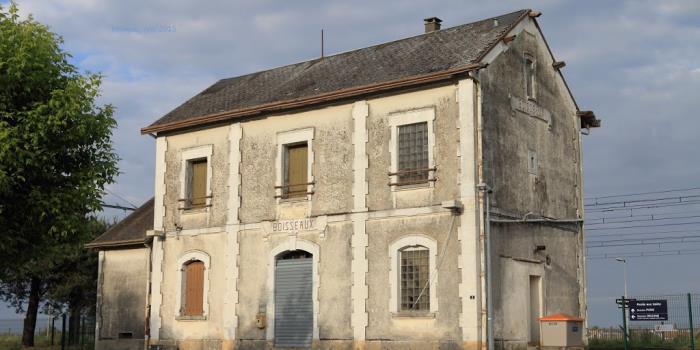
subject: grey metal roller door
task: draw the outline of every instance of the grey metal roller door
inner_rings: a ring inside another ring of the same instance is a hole
[[[313,283],[312,278],[313,266],[311,258],[293,259],[280,260],[276,261],[275,278],[275,347],[311,347],[313,327],[313,308],[312,291]]]

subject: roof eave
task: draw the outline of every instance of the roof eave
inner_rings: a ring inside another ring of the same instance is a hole
[[[151,240],[147,237],[145,238],[118,241],[100,242],[93,242],[85,244],[83,248],[90,249],[96,249],[101,250],[99,249],[119,248],[123,248],[135,246],[142,246],[148,243]]]
[[[142,134],[146,134],[179,130],[192,127],[222,122],[236,118],[246,117],[267,112],[277,112],[285,110],[297,109],[363,95],[385,92],[398,89],[410,88],[420,85],[448,80],[468,72],[484,68],[487,65],[480,63],[474,63],[460,67],[442,71],[373,84],[339,90],[304,98],[281,101],[245,108],[232,110],[193,118],[186,120],[160,124],[153,124],[140,130]]]

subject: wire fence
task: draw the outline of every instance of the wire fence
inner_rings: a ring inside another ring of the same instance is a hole
[[[94,349],[95,325],[95,320],[94,315],[84,314],[78,320],[77,324],[71,327],[69,318],[62,315],[52,318],[42,318],[38,319],[34,337],[36,346],[45,349],[77,350],[90,349]],[[0,349],[19,349],[21,343],[23,328],[23,320],[0,320]]]
[[[628,345],[629,349],[700,349],[698,341],[700,330],[700,294],[680,294],[676,295],[662,295],[629,297],[630,302],[627,309],[620,308],[620,320],[625,314],[625,319],[618,328],[588,328],[587,335],[591,348],[614,347],[624,344],[626,325]],[[651,305],[655,305],[648,308],[644,305]]]

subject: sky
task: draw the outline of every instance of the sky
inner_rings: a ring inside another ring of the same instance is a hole
[[[118,124],[113,140],[120,159],[121,176],[109,189],[124,199],[109,194],[105,201],[124,205],[142,203],[153,195],[154,140],[138,131],[218,80],[319,57],[321,28],[325,31],[325,54],[332,54],[423,33],[423,17],[441,17],[445,28],[529,7],[542,12],[538,20],[556,59],[567,62],[563,72],[582,110],[594,110],[604,125],[584,138],[584,190],[587,197],[700,187],[700,115],[700,1],[465,1],[283,1],[279,0],[207,1],[178,1],[18,0],[22,15],[30,13],[65,39],[64,46],[80,69],[104,74],[102,102],[115,105]],[[627,259],[629,294],[642,295],[700,292],[700,270],[696,269],[699,255]],[[595,259],[588,263],[589,323],[607,326],[621,322],[613,299],[623,293],[623,264],[612,259]],[[608,229],[599,233],[629,232],[629,228]],[[15,318],[10,309],[0,312],[0,318]],[[700,212],[699,206],[685,206],[682,212]],[[109,216],[123,216],[121,210],[105,212]],[[626,246],[609,251],[640,251]],[[697,194],[688,191],[670,193],[678,196]],[[604,212],[589,217],[605,217]],[[680,225],[689,230],[698,227]],[[641,198],[658,198],[657,194]]]

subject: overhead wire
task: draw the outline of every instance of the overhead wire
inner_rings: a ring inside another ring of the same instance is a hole
[[[695,190],[700,190],[700,187],[690,187],[692,188],[678,189],[664,190],[645,192],[634,193],[626,194],[608,195],[602,196],[586,197],[583,199],[602,199],[620,197],[626,197],[642,195],[656,194],[676,192],[683,192]]]

